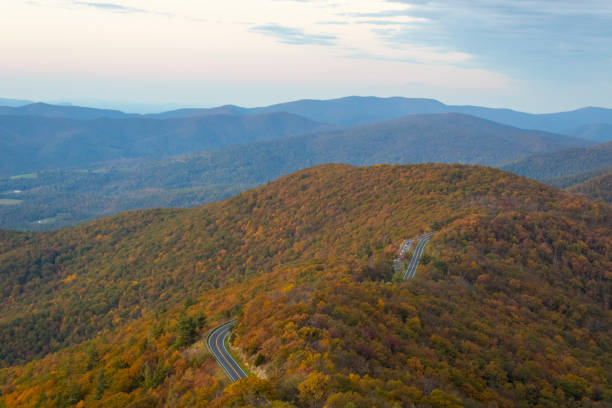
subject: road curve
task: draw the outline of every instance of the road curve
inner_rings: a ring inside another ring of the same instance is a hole
[[[420,238],[415,248],[415,250],[408,267],[405,272],[404,279],[413,279],[415,275],[421,257],[424,249],[426,245],[433,235],[433,233],[428,233]]]
[[[236,323],[235,321],[231,321],[215,328],[210,334],[208,338],[207,343],[209,349],[232,382],[238,381],[239,379],[248,377],[247,375],[229,353],[225,346],[225,342],[230,330]]]

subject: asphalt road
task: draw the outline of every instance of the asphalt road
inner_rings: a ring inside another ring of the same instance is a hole
[[[237,381],[242,378],[246,378],[247,375],[229,353],[225,346],[225,341],[229,333],[230,329],[234,326],[236,322],[232,321],[219,326],[214,329],[209,336],[207,343],[208,347],[220,365],[224,370],[232,382]]]
[[[433,233],[428,233],[420,238],[415,248],[415,250],[408,267],[404,275],[404,279],[413,279],[415,275],[421,257],[424,249],[426,245],[433,235]]]

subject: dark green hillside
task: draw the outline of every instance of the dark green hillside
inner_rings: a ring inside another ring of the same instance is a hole
[[[100,407],[119,406],[253,406],[258,392],[279,406],[380,407],[406,406],[535,407],[578,406],[607,407],[612,401],[612,385],[606,373],[612,363],[611,332],[612,208],[502,171],[478,166],[426,165],[356,167],[330,164],[300,171],[222,202],[185,210],[134,211],[54,233],[2,233],[0,272],[2,296],[1,342],[4,363],[37,358],[52,350],[63,349],[29,364],[0,370],[0,398],[10,407],[49,405]],[[213,378],[218,372],[207,355],[179,343],[180,331],[191,319],[194,330],[198,314],[205,314],[203,330],[232,317],[238,320],[235,343],[250,363],[257,361],[269,379],[246,379],[228,387]],[[432,229],[436,231],[413,281],[393,281],[390,265],[402,240]]]
[[[96,164],[120,159],[147,158],[158,158],[268,139],[281,138],[327,128],[321,124],[289,113],[272,113],[245,117],[222,114],[191,118],[155,119],[142,117],[130,118],[103,118],[84,120],[35,116],[0,116],[0,174],[6,177],[48,169],[89,168]]]

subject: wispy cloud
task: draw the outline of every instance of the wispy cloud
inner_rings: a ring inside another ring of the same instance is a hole
[[[276,38],[280,43],[299,45],[323,45],[327,46],[334,45],[337,37],[332,35],[316,34],[309,34],[297,28],[282,26],[275,24],[269,24],[265,25],[260,25],[252,27],[250,31],[270,36]]]
[[[120,4],[110,3],[92,2],[78,1],[74,1],[73,3],[80,6],[84,6],[96,8],[105,10],[109,11],[125,13],[148,13],[148,10],[131,7],[125,6]]]
[[[337,25],[341,26],[351,24],[347,21],[334,20],[331,20],[327,21],[321,21],[317,22],[317,24],[322,25]]]
[[[601,66],[606,59],[612,56],[612,48],[603,46],[612,39],[612,4],[607,0],[586,0],[579,2],[571,0],[450,0],[445,2],[425,0],[388,0],[389,5],[396,4],[397,10],[375,13],[357,14],[356,17],[380,20],[382,25],[388,25],[389,16],[407,15],[423,19],[421,23],[401,25],[388,30],[377,30],[377,35],[390,45],[410,44],[428,47],[441,47],[471,54],[476,57],[471,61],[497,69],[549,76],[558,74],[583,75],[571,67],[579,61]]]

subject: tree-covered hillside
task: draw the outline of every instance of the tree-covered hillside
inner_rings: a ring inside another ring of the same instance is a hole
[[[574,147],[554,152],[536,154],[526,157],[508,165],[502,166],[502,169],[527,177],[539,180],[562,188],[585,180],[606,171],[612,167],[612,141],[584,148]]]
[[[264,404],[257,394],[282,407],[502,406],[506,407],[609,406],[612,401],[612,386],[607,372],[612,364],[611,333],[612,208],[499,170],[475,166],[449,165],[376,166],[360,168],[343,165],[326,165],[300,171],[222,202],[186,210],[135,211],[53,233],[1,233],[0,238],[0,273],[2,285],[1,352],[4,363],[32,362],[0,370],[0,401],[11,407],[56,406],[110,407],[115,406],[250,406]],[[234,342],[243,360],[264,370],[268,379],[248,378],[225,388],[222,374],[194,336],[230,318],[238,319]],[[391,263],[402,241],[428,230],[436,231],[413,281],[399,281],[392,276]]]
[[[571,186],[567,188],[568,191],[585,196],[594,200],[600,199],[608,203],[612,204],[612,170],[611,170],[603,174],[589,179],[585,181]]]

